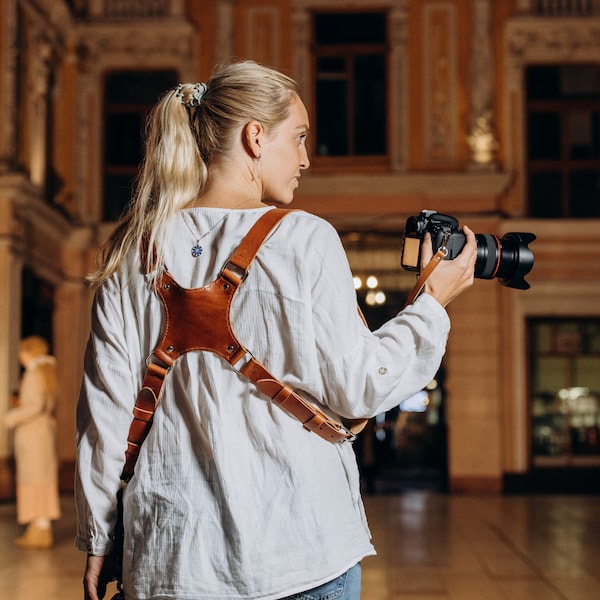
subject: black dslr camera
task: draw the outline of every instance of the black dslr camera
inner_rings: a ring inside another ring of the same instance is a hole
[[[524,278],[532,269],[535,257],[527,245],[537,239],[533,233],[508,232],[501,238],[491,234],[476,234],[477,250],[475,269],[475,277],[485,279],[498,278],[500,283],[508,287],[525,290],[531,288]],[[403,269],[419,272],[420,268],[420,252],[424,234],[430,232],[434,254],[443,245],[448,252],[444,260],[452,260],[459,254],[466,242],[466,236],[459,227],[458,220],[454,217],[429,210],[424,210],[418,215],[407,218],[401,262]]]

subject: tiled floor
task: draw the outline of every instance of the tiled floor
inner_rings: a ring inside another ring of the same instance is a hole
[[[600,496],[448,496],[425,491],[410,491],[398,495],[366,496],[365,502],[378,555],[363,562],[363,600],[600,600]],[[84,555],[73,548],[73,501],[63,496],[64,517],[55,525],[56,547],[51,551],[27,551],[16,549],[11,541],[22,531],[16,524],[14,503],[0,504],[0,600],[53,600],[82,599],[81,582]]]

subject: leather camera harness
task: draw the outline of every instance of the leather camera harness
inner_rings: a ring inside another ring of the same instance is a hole
[[[140,448],[150,429],[165,378],[176,359],[188,351],[208,351],[218,354],[240,374],[246,377],[275,404],[300,421],[304,428],[331,442],[352,441],[364,425],[365,420],[357,421],[348,427],[332,419],[275,377],[242,345],[233,332],[230,317],[230,309],[234,295],[247,276],[251,264],[264,241],[281,219],[292,210],[270,209],[254,224],[224,267],[216,280],[203,287],[191,289],[181,287],[167,270],[163,270],[156,280],[156,290],[164,305],[165,313],[165,324],[162,338],[147,361],[147,368],[140,391],[137,396],[127,442],[126,460],[121,479],[126,482],[131,479]]]

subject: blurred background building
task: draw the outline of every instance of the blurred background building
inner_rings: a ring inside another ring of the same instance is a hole
[[[357,447],[369,489],[384,491],[395,485],[427,485],[452,492],[599,491],[600,463],[600,1],[583,0],[0,0],[0,414],[8,408],[19,379],[17,344],[22,336],[37,333],[49,338],[60,367],[61,401],[58,414],[62,491],[72,490],[76,404],[89,325],[90,292],[83,279],[93,267],[98,244],[108,235],[129,197],[129,188],[139,163],[144,116],[162,92],[180,81],[205,81],[217,64],[244,57],[284,70],[299,80],[312,120],[310,143],[312,166],[297,193],[296,206],[323,216],[336,226],[348,251],[361,304],[373,328],[401,308],[415,277],[399,267],[405,218],[427,208],[450,214],[480,233],[534,232],[535,265],[526,292],[481,279],[449,309],[453,325],[447,355],[438,377],[413,403],[373,420]],[[11,441],[5,429],[0,431],[0,498],[11,498],[14,491]]]

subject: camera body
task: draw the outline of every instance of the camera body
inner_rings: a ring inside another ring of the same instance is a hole
[[[508,287],[519,289],[527,289],[531,286],[523,279],[532,269],[534,261],[533,254],[527,245],[537,238],[533,233],[509,232],[501,238],[491,234],[476,234],[477,248],[477,255],[475,267],[475,277],[486,279],[499,278],[500,283]],[[466,236],[459,226],[458,220],[454,217],[430,210],[423,210],[419,215],[409,217],[406,222],[401,262],[402,267],[406,270],[420,272],[421,247],[425,233],[430,232],[434,254],[442,245],[448,250],[445,260],[454,260],[466,243]]]
[[[460,228],[457,218],[430,210],[424,210],[417,216],[409,217],[406,222],[404,242],[401,264],[404,269],[419,272],[421,245],[426,231],[431,234],[433,250],[434,254],[443,244],[449,252],[446,259],[452,260],[459,254],[466,242],[466,237]]]

